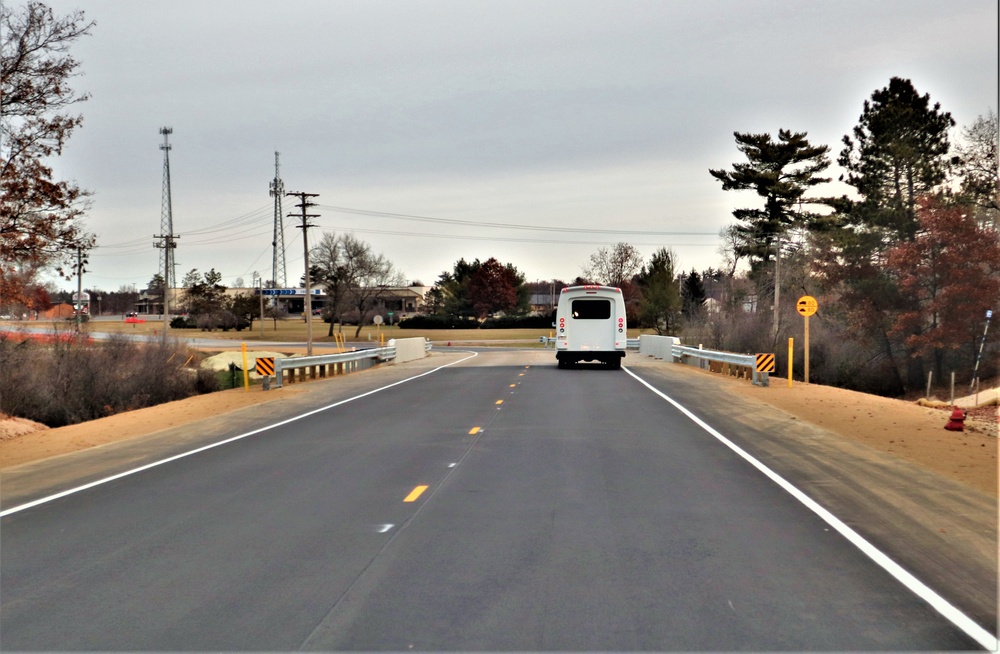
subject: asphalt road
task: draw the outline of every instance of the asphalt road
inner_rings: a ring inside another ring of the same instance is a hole
[[[758,469],[626,372],[597,369],[557,370],[552,352],[533,351],[487,354],[260,433],[3,517],[0,574],[0,650],[785,650],[975,650],[979,645]]]

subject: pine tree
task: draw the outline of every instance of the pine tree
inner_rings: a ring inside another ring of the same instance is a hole
[[[801,202],[826,202],[804,198],[809,188],[831,181],[818,175],[830,166],[827,146],[814,146],[809,143],[806,132],[795,133],[781,129],[776,141],[768,134],[734,133],[738,150],[746,156],[747,163],[734,163],[732,171],[710,169],[710,174],[721,182],[723,190],[753,190],[764,200],[764,208],[742,208],[732,211],[738,222],[733,232],[735,256],[748,258],[752,271],[765,270],[775,252],[775,241],[790,227],[805,227],[813,217],[798,208]]]
[[[706,295],[701,277],[696,270],[692,269],[691,273],[684,279],[681,290],[682,304],[682,311],[685,317],[689,320],[697,317],[701,311],[706,299]]]
[[[918,195],[931,192],[945,180],[949,162],[947,158],[949,150],[948,131],[955,123],[950,114],[942,111],[939,102],[931,106],[929,94],[919,95],[910,80],[892,77],[888,87],[874,91],[870,101],[865,101],[858,125],[853,130],[854,139],[845,134],[838,163],[849,172],[840,179],[856,189],[863,199],[850,213],[850,222],[882,236],[886,244],[902,239],[912,239],[917,231],[916,200]]]
[[[641,293],[639,312],[640,324],[645,327],[653,327],[659,335],[677,334],[679,326],[679,318],[681,311],[681,299],[675,275],[674,263],[677,257],[675,253],[665,248],[661,248],[652,255],[648,268],[644,264],[637,278],[637,284]]]
[[[861,196],[861,201],[841,200],[835,220],[841,228],[825,234],[817,266],[832,288],[839,289],[840,306],[851,329],[875,343],[881,352],[881,362],[891,364],[896,376],[892,384],[894,392],[921,387],[925,378],[922,359],[914,350],[914,341],[892,330],[892,315],[917,310],[916,299],[901,291],[898,278],[887,265],[887,252],[891,248],[914,239],[918,233],[917,198],[922,194],[933,194],[945,180],[949,161],[948,129],[955,124],[949,113],[941,110],[940,103],[931,104],[929,94],[919,95],[910,80],[893,77],[886,88],[875,91],[870,100],[865,101],[860,119],[851,136],[844,136],[844,147],[837,162],[848,171],[841,179],[855,188]]]

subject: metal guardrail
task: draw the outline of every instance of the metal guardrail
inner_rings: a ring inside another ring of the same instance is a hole
[[[275,387],[282,387],[286,371],[291,371],[289,381],[294,382],[295,371],[300,369],[303,381],[306,376],[305,370],[309,371],[309,378],[327,377],[329,372],[342,374],[368,368],[376,362],[392,361],[397,356],[395,340],[391,340],[388,346],[364,349],[332,354],[297,357],[277,358],[274,363],[275,381]],[[432,345],[430,341],[425,341],[423,348],[425,352],[431,351]],[[335,366],[331,372],[330,366]]]
[[[691,360],[698,361],[699,367],[705,367],[705,363],[715,362],[743,368],[749,373],[755,385],[769,386],[769,374],[756,371],[756,356],[709,350],[678,345],[676,338],[666,337],[651,337],[656,340],[662,341],[662,345],[654,347],[654,355],[661,359],[667,355],[667,346],[673,361],[691,365]],[[638,337],[627,341],[627,350],[642,350],[642,340]],[[538,339],[546,349],[550,343],[554,346],[556,339],[551,337],[542,336]]]
[[[693,347],[682,346],[674,344],[671,349],[674,360],[681,363],[690,364],[690,359],[696,359],[702,368],[705,362],[715,362],[743,367],[752,373],[752,381],[754,385],[769,386],[769,374],[756,371],[756,356],[731,353],[719,351],[706,350]]]
[[[395,346],[366,349],[334,354],[297,357],[280,358],[275,360],[275,387],[282,387],[286,371],[292,371],[292,378],[288,381],[294,381],[294,371],[308,369],[311,378],[321,377],[327,377],[328,366],[337,366],[343,373],[368,367],[376,361],[386,361],[395,358],[396,354]],[[306,373],[302,371],[303,379]]]

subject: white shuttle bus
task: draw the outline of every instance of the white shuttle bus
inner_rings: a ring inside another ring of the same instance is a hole
[[[556,313],[556,356],[560,369],[581,361],[600,361],[615,369],[620,368],[627,346],[627,327],[624,301],[621,289],[615,287],[595,285],[566,287],[562,289]]]

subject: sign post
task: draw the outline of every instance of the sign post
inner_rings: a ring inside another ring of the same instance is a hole
[[[796,309],[804,318],[804,383],[809,384],[809,317],[815,314],[818,308],[818,302],[814,297],[806,295],[799,298],[796,305]]]
[[[790,337],[788,340],[788,386],[790,389],[793,385],[793,367],[794,345],[794,339]]]
[[[993,310],[986,310],[986,322],[979,350],[976,358],[972,381],[970,384],[970,390],[972,390],[975,385],[978,378],[978,369],[984,346],[990,322],[993,314]]]
[[[249,379],[248,360],[246,342],[242,342],[242,360],[243,364],[242,369],[243,373],[244,387],[246,392],[249,392]]]

